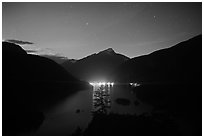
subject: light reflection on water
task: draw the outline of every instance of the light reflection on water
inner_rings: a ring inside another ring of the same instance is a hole
[[[93,97],[92,97],[93,99],[92,104],[93,102],[92,108],[92,112],[103,113],[107,114],[108,113],[110,112],[111,104],[111,91],[113,87],[113,85],[108,85],[109,84],[105,85],[93,85]]]
[[[83,130],[86,128],[91,121],[94,112],[104,113],[107,114],[111,113],[124,114],[135,114],[139,115],[143,113],[151,111],[153,108],[148,105],[141,103],[131,91],[130,87],[117,85],[113,85],[93,86],[92,89],[77,92],[76,94],[66,99],[45,113],[46,117],[45,121],[43,123],[38,131],[33,135],[71,135],[78,127]],[[130,103],[129,105],[125,105],[115,102],[120,98],[127,99]],[[134,104],[135,101],[139,101],[139,105]]]
[[[93,85],[93,106],[92,111],[95,112],[104,113],[108,114],[108,113],[127,114],[135,114],[139,115],[144,113],[146,112],[150,112],[152,109],[152,107],[148,105],[141,102],[132,91],[131,88],[133,86],[125,85],[126,86],[119,85],[115,84],[117,85]],[[129,103],[128,104],[118,103],[117,100],[125,101]]]

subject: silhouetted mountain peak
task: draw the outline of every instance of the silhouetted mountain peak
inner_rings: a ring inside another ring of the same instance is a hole
[[[103,80],[107,80],[110,75],[109,73],[116,67],[122,63],[129,59],[129,58],[121,54],[115,53],[115,52],[112,48],[108,48],[104,50],[97,53],[93,54],[81,59],[74,63],[68,62],[68,61],[62,64],[63,67],[69,72],[73,75],[77,77],[82,80],[91,81]]]
[[[108,48],[98,53],[102,53],[111,54],[115,54],[115,52],[112,48]]]

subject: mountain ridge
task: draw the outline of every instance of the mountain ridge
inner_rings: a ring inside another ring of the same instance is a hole
[[[199,69],[200,65],[201,65],[202,49],[202,35],[198,35],[198,36],[192,38],[185,41],[179,43],[171,47],[155,51],[147,55],[143,55],[141,56],[135,57],[127,61],[122,64],[116,69],[113,72],[115,77],[113,77],[115,81],[130,82],[128,81],[153,82],[158,81],[163,82],[168,80],[174,82],[178,81],[180,82],[189,80],[189,78],[194,78],[193,75],[194,72],[198,80],[199,76],[195,69]]]
[[[92,54],[85,57],[76,61],[75,63],[71,64],[69,63],[71,62],[65,62],[62,64],[61,65],[68,71],[73,75],[80,79],[88,81],[93,80],[98,80],[96,79],[103,80],[107,80],[109,72],[114,68],[123,62],[130,59],[130,58],[118,53],[114,53],[116,52],[111,48],[108,48],[104,50],[97,53]]]

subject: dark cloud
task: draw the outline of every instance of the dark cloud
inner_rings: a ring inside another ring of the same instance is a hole
[[[9,39],[4,41],[9,42],[21,45],[28,44],[35,44],[33,42],[23,41],[21,40]]]
[[[42,56],[47,57],[51,59],[54,59],[67,60],[67,57],[63,55],[59,54],[61,53],[56,53],[53,49],[49,48],[41,48],[35,45],[31,45],[35,43],[32,42],[19,40],[13,39],[5,39],[7,40],[3,40],[3,42],[7,42],[12,43],[19,45],[29,54],[33,54]],[[25,44],[30,44],[28,45]]]

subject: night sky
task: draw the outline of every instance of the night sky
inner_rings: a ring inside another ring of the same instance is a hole
[[[88,3],[70,3],[72,2],[64,3],[4,3],[2,5],[2,20],[3,40],[12,39],[31,42],[35,44],[26,44],[22,47],[26,49],[33,50],[40,54],[50,54],[63,55],[69,58],[74,58],[79,59],[91,54],[96,53],[107,48],[112,47],[117,52],[130,57],[134,57],[152,52],[159,49],[169,47],[177,43],[202,33],[202,3],[140,3],[136,2],[132,3]]]

